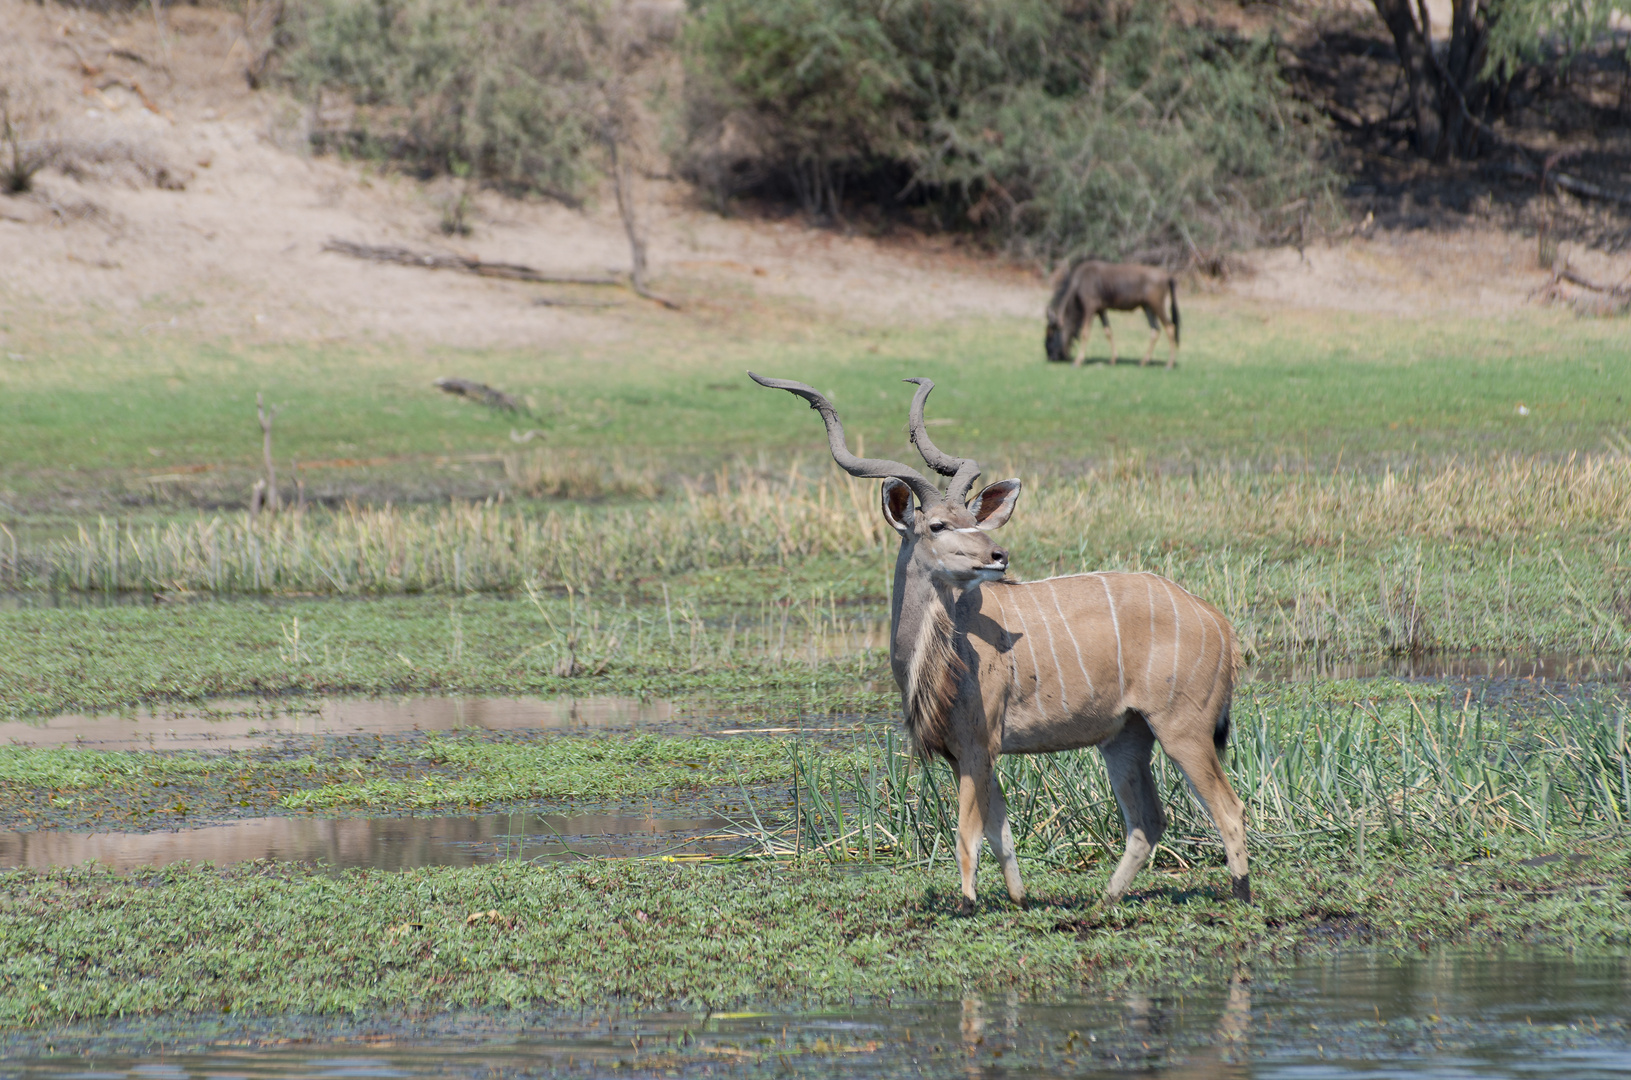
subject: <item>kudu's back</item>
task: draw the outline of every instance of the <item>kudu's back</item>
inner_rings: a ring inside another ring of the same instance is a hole
[[[1218,744],[1227,729],[1228,709],[1240,656],[1232,625],[1217,609],[1158,574],[1105,572],[1018,583],[991,584],[981,588],[980,616],[997,624],[985,629],[970,623],[969,640],[979,660],[983,683],[1004,684],[1006,712],[1000,751],[1007,753],[1038,753],[1094,746],[1117,735],[1129,710],[1144,717],[1164,743],[1181,727],[1190,732],[1196,715],[1210,720],[1201,733]]]

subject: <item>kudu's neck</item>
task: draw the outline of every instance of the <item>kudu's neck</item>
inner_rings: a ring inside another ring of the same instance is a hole
[[[927,569],[917,564],[913,558],[913,543],[903,543],[897,558],[891,600],[891,630],[890,653],[892,671],[899,686],[906,688],[914,654],[920,649],[925,622],[942,617],[949,630],[954,625],[957,605],[963,591],[936,585]]]

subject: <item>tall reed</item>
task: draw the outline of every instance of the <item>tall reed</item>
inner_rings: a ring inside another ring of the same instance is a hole
[[[1622,455],[1561,460],[1503,459],[1370,476],[1217,468],[1177,476],[1128,464],[1034,483],[1006,535],[1018,575],[1033,577],[1100,569],[1149,569],[1165,574],[1221,607],[1235,623],[1247,652],[1317,650],[1346,655],[1494,648],[1536,652],[1631,653],[1631,580],[1623,572],[1625,536],[1631,535],[1631,459]],[[8,555],[5,574],[19,586],[87,590],[160,590],[358,594],[593,589],[712,569],[801,566],[818,557],[887,558],[893,542],[876,510],[876,485],[840,476],[824,465],[816,479],[735,466],[682,484],[672,497],[626,505],[559,507],[496,501],[435,507],[314,509],[253,522],[241,514],[141,526],[103,519],[68,539]]]
[[[1500,834],[1524,834],[1545,842],[1555,833],[1598,833],[1631,828],[1631,750],[1627,743],[1627,705],[1557,702],[1543,715],[1522,720],[1474,702],[1461,709],[1442,699],[1423,706],[1413,700],[1395,707],[1318,705],[1250,700],[1237,704],[1236,738],[1226,761],[1232,785],[1245,802],[1252,843],[1258,851],[1313,844],[1359,859],[1405,849],[1463,847]],[[848,758],[834,765],[806,743],[790,746],[795,778],[795,807],[759,831],[760,848],[771,853],[840,861],[932,860],[954,851],[955,789],[948,767],[910,757],[892,729],[867,736],[865,768]],[[1064,864],[1079,864],[1119,854],[1124,837],[1120,814],[1097,753],[1079,751],[1048,755],[1004,757],[998,763],[1014,836],[1021,853]],[[1171,822],[1159,849],[1162,859],[1179,863],[1218,857],[1221,847],[1207,815],[1178,771],[1158,751],[1153,771]]]

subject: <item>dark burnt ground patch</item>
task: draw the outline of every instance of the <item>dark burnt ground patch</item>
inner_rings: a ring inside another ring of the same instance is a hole
[[[1367,5],[1365,10],[1326,10],[1289,37],[1281,53],[1283,68],[1296,93],[1331,118],[1332,150],[1349,182],[1343,195],[1354,220],[1380,229],[1431,230],[1485,224],[1526,233],[1547,229],[1551,236],[1614,252],[1631,244],[1631,118],[1631,67],[1607,43],[1582,53],[1562,76],[1532,68],[1513,80],[1502,96],[1485,152],[1477,160],[1434,163],[1420,158],[1411,145],[1411,122],[1405,81],[1388,31]],[[1541,187],[1541,174],[1549,165],[1593,187],[1623,196],[1621,200]]]

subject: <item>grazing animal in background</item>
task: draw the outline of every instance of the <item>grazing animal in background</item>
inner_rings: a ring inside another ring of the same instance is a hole
[[[901,539],[891,597],[890,666],[902,696],[906,727],[919,753],[947,758],[958,776],[958,851],[964,912],[972,911],[982,832],[1001,864],[1009,895],[1018,903],[1025,899],[995,763],[1001,753],[1043,753],[1098,746],[1125,821],[1126,850],[1105,891],[1111,902],[1123,896],[1164,832],[1167,822],[1150,768],[1151,749],[1158,741],[1206,805],[1222,837],[1235,898],[1251,902],[1242,804],[1230,786],[1218,759],[1229,735],[1231,698],[1240,658],[1231,624],[1218,610],[1165,578],[1149,573],[1092,573],[1020,583],[1007,578],[1009,556],[990,537],[1013,513],[1021,487],[1017,478],[990,484],[969,500],[969,490],[981,471],[976,461],[944,455],[927,437],[923,408],[934,383],[921,378],[909,411],[909,437],[932,470],[952,478],[944,495],[920,472],[896,461],[855,457],[847,448],[839,416],[824,395],[802,383],[750,374],[757,383],[801,396],[822,416],[835,462],[853,476],[883,478],[882,514]]]
[[[1112,365],[1116,362],[1116,348],[1107,313],[1111,310],[1126,311],[1142,308],[1153,333],[1140,366],[1148,364],[1164,328],[1171,334],[1168,368],[1174,367],[1181,329],[1174,277],[1164,269],[1134,264],[1119,264],[1081,258],[1068,266],[1047,308],[1046,358],[1059,363],[1070,358],[1077,339],[1087,327],[1082,346],[1091,335],[1091,320],[1097,315],[1109,339]],[[1081,356],[1072,361],[1078,368],[1084,362]],[[1166,310],[1170,302],[1170,319]]]

